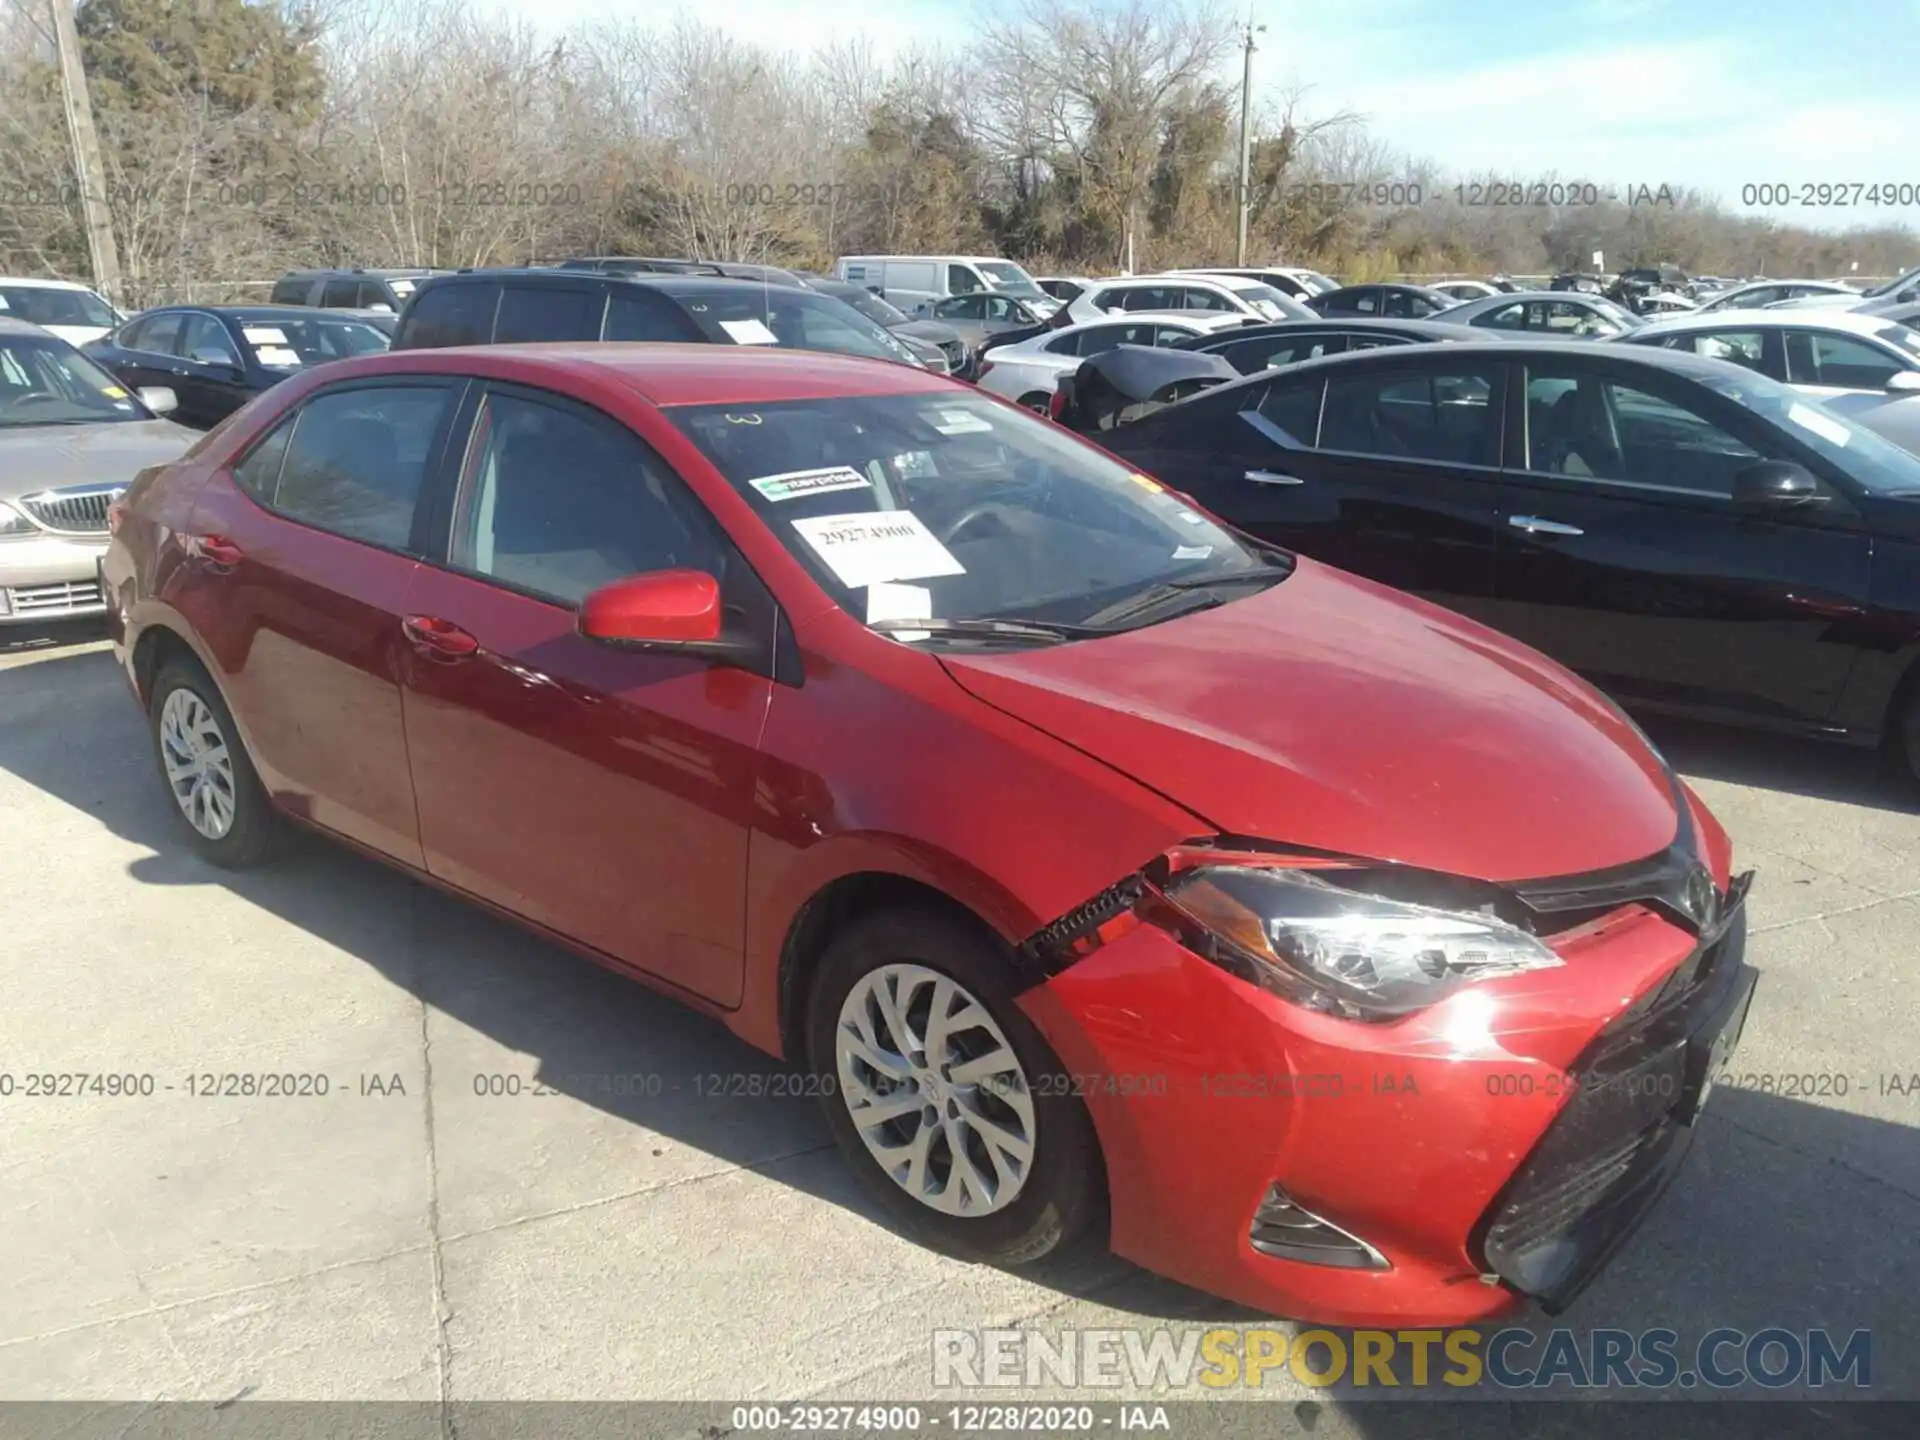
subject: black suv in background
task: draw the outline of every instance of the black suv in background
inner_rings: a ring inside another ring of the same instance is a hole
[[[273,285],[268,304],[298,306],[372,313],[398,314],[423,279],[450,271],[416,268],[411,269],[319,269],[292,271]]]
[[[555,268],[476,270],[438,276],[422,282],[400,315],[392,347],[397,350],[495,343],[566,341],[643,341],[770,345],[856,355],[928,368],[912,350],[878,324],[837,299],[807,290],[718,277],[664,273],[628,274]]]

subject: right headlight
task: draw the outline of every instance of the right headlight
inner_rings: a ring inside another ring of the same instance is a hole
[[[40,533],[39,528],[26,518],[17,508],[0,501],[0,538],[36,534]]]
[[[1489,913],[1450,910],[1393,900],[1341,887],[1309,871],[1247,864],[1204,864],[1174,877],[1164,891],[1167,901],[1198,929],[1214,960],[1249,981],[1304,1006],[1355,1020],[1389,1020],[1428,1007],[1460,987],[1485,979],[1562,966],[1563,959],[1537,938]]]

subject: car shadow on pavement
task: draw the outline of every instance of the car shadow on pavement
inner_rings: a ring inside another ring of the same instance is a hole
[[[473,1085],[510,1067],[525,1096],[550,1089],[729,1165],[755,1169],[901,1233],[843,1165],[786,1161],[834,1147],[815,1094],[796,1071],[735,1037],[722,1023],[447,893],[304,830],[286,855],[258,869],[234,873],[209,865],[191,850],[153,765],[148,731],[110,652],[58,655],[0,673],[0,767],[94,818],[121,839],[153,852],[129,864],[132,877],[147,885],[224,888],[282,921],[370,965],[432,1010],[489,1039],[488,1060],[465,1065],[435,1057],[435,1087],[454,1086],[456,1102],[474,1103]],[[1024,1280],[1143,1315],[1219,1314],[1223,1303],[1103,1254],[1079,1254],[1018,1272]],[[497,1058],[502,1051],[530,1063],[508,1067]]]
[[[378,971],[453,1025],[435,1050],[435,1106],[470,1100],[472,1073],[461,1074],[458,1026],[482,1038],[488,1071],[527,1056],[526,1076],[677,1146],[750,1170],[884,1225],[886,1221],[842,1165],[793,1161],[832,1144],[815,1100],[802,1095],[733,1096],[733,1077],[761,1077],[765,1089],[793,1072],[736,1039],[719,1023],[425,885],[319,838],[308,839],[275,865],[241,874],[210,868],[187,847],[152,766],[146,730],[110,654],[55,656],[0,672],[0,767],[146,851],[128,869],[144,885],[220,887]],[[1841,1345],[1855,1329],[1873,1332],[1874,1394],[1920,1399],[1911,1346],[1920,1329],[1920,1190],[1912,1161],[1920,1093],[1890,1101],[1862,1074],[1849,1099],[1818,1105],[1723,1085],[1713,1097],[1685,1171],[1646,1226],[1565,1317],[1515,1319],[1541,1335],[1554,1326],[1677,1330],[1681,1352],[1711,1328],[1828,1330]],[[1276,1433],[1428,1440],[1446,1436],[1680,1436],[1731,1431],[1698,1429],[1697,1405],[1643,1420],[1631,1406],[1385,1405],[1349,1384],[1333,1384]],[[1066,1260],[1021,1276],[1119,1315],[1067,1323],[1261,1325],[1263,1317],[1104,1256]],[[1819,1434],[1873,1434],[1875,1407],[1856,1402],[1821,1406],[1836,1417]],[[1807,1433],[1789,1425],[1805,1408],[1777,1406],[1738,1428],[1748,1436]],[[1509,1399],[1511,1392],[1448,1393],[1438,1385],[1419,1392],[1421,1399]],[[608,1090],[604,1077],[659,1076],[658,1086]],[[1665,1390],[1665,1398],[1696,1398],[1709,1392]],[[1537,1345],[1518,1362],[1537,1363]]]
[[[1665,717],[1648,717],[1642,727],[1676,769],[1685,775],[1907,814],[1920,813],[1920,786],[1901,774],[1892,761],[1878,750]]]

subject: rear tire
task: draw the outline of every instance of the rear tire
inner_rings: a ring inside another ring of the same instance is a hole
[[[987,940],[938,911],[904,908],[861,917],[831,940],[815,977],[808,1010],[808,1053],[835,1140],[866,1188],[903,1227],[932,1247],[969,1260],[1005,1265],[1034,1262],[1088,1238],[1104,1208],[1104,1170],[1090,1118],[1047,1043],[1015,1004],[1005,962]]]
[[[259,864],[278,852],[286,832],[285,823],[271,804],[239,736],[233,717],[213,680],[198,663],[177,657],[164,662],[154,680],[149,703],[150,730],[157,767],[175,813],[196,852],[221,868],[242,869]]]

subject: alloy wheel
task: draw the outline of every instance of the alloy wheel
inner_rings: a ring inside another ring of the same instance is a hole
[[[970,1218],[1001,1211],[1019,1196],[1033,1170],[1037,1130],[1032,1092],[1020,1061],[1002,1028],[976,996],[946,974],[913,964],[888,964],[866,973],[853,986],[842,1004],[834,1037],[841,1100],[869,1154],[902,1190],[936,1212]]]
[[[174,688],[163,704],[160,727],[160,749],[167,782],[185,817],[198,833],[210,840],[221,840],[233,826],[236,810],[235,771],[229,745],[210,706],[191,689]]]

